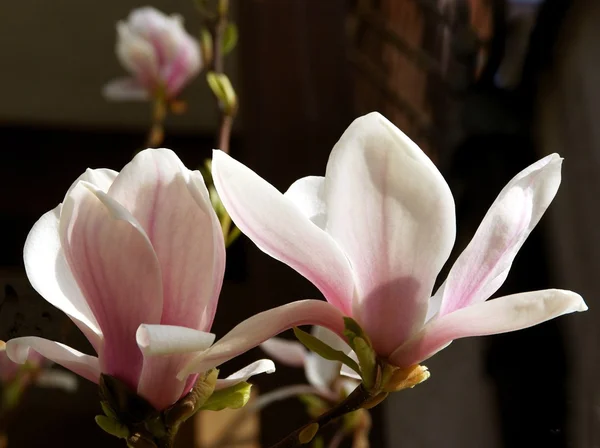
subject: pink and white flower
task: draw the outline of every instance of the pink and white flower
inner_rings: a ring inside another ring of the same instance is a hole
[[[187,83],[201,72],[202,62],[199,42],[184,30],[182,17],[178,15],[168,16],[152,7],[143,7],[132,11],[127,21],[119,21],[117,25],[118,38],[116,52],[121,64],[131,73],[131,77],[118,79],[108,84],[104,89],[104,93],[107,98],[117,100],[146,100],[158,94],[163,95],[168,99],[175,98]]]
[[[213,178],[220,197],[236,225],[265,253],[289,265],[318,287],[337,314],[331,311],[310,309],[311,301],[294,303],[262,313],[242,323],[208,351],[200,355],[192,365],[207,367],[236,355],[239,349],[252,347],[301,320],[326,327],[341,335],[343,330],[340,314],[354,318],[368,334],[378,355],[394,365],[403,368],[419,363],[459,338],[507,332],[529,327],[564,314],[587,309],[583,299],[575,292],[553,289],[516,294],[487,301],[503,283],[518,251],[556,194],[561,178],[561,158],[555,154],[545,157],[516,175],[500,193],[484,218],[472,241],[456,261],[443,285],[432,295],[435,280],[449,256],[455,240],[455,206],[449,187],[436,167],[417,145],[379,113],[371,113],[354,121],[333,148],[324,177],[310,176],[298,180],[283,194],[251,170],[220,151],[214,151]],[[227,341],[241,341],[241,334],[252,335],[232,350]]]
[[[25,269],[33,287],[49,302],[66,313],[85,335],[98,355],[89,356],[60,343],[36,337],[21,337],[7,342],[6,351],[13,361],[23,363],[28,359],[30,349],[92,381],[98,382],[101,372],[118,378],[159,410],[165,409],[191,390],[199,371],[177,377],[196,352],[207,349],[216,337],[209,332],[215,314],[225,269],[225,250],[220,224],[214,212],[201,173],[187,169],[172,151],[165,149],[149,149],[138,153],[120,173],[107,169],[89,169],[73,183],[61,204],[41,217],[29,233],[24,250]],[[274,370],[272,361],[261,360],[227,379],[219,380],[218,388],[246,380],[251,374]]]

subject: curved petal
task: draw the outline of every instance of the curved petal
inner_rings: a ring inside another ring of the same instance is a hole
[[[276,259],[285,263],[307,278],[323,293],[327,300],[346,314],[350,313],[350,305],[354,289],[352,274],[347,259],[334,241],[321,229],[309,220],[297,206],[271,185],[248,168],[221,151],[213,151],[212,171],[213,179],[219,196],[236,225],[264,252]]]
[[[65,313],[76,324],[93,346],[98,354],[102,347],[102,334],[99,326],[86,300],[82,294],[67,262],[61,244],[59,233],[59,222],[62,206],[60,205],[43,215],[34,225],[27,237],[24,248],[24,263],[27,276],[33,287],[45,300]]]
[[[440,316],[447,314],[471,304],[484,301],[494,294],[505,281],[516,254],[540,219],[554,197],[560,184],[562,159],[555,153],[542,159],[521,172],[506,185],[488,211],[471,242],[458,258],[451,270],[444,285]]]
[[[334,382],[340,375],[342,363],[334,361],[326,360],[314,352],[310,352],[307,357],[305,369],[306,376],[309,384],[321,389],[330,389]],[[351,352],[350,346],[342,339],[338,335],[327,329],[319,326],[314,326],[312,330],[312,335],[336,350],[340,350],[347,354]]]
[[[161,323],[208,331],[212,324],[225,271],[225,248],[220,223],[211,205],[208,193],[201,175],[198,171],[192,172],[185,167],[173,151],[166,149],[148,149],[137,154],[131,162],[124,167],[107,194],[129,210],[143,228],[151,242],[161,267],[164,292],[164,301]]]
[[[302,344],[298,342],[277,337],[273,337],[260,344],[260,348],[270,357],[287,366],[294,367],[303,367],[305,363],[307,355],[307,351]]]
[[[357,283],[357,300],[353,305],[354,315],[372,340],[377,353],[385,356],[419,329],[425,319],[427,304],[435,279],[449,255],[455,239],[455,213],[453,197],[447,184],[435,166],[416,144],[379,113],[371,113],[354,121],[336,144],[329,159],[325,179],[325,193],[327,205],[327,231],[339,244],[349,258]]]
[[[217,390],[233,386],[240,383],[248,380],[249,378],[258,374],[265,373],[269,374],[275,372],[275,365],[272,360],[265,359],[261,359],[247,366],[224,379],[217,380],[215,390]]]
[[[587,306],[581,297],[572,291],[550,289],[506,296],[460,309],[452,313],[433,320],[414,338],[399,348],[391,355],[390,360],[393,364],[401,368],[416,364],[426,359],[448,345],[452,340],[465,337],[495,334],[513,331],[529,327],[568,313],[587,310]]]
[[[101,371],[98,358],[87,355],[73,349],[63,344],[38,337],[22,337],[9,340],[6,344],[6,352],[9,358],[14,362],[22,364],[27,361],[31,349],[48,359],[93,382],[98,383]]]
[[[118,37],[116,49],[117,56],[124,67],[133,75],[134,75],[141,85],[151,89],[156,87],[159,80],[159,63],[157,55],[152,45],[142,37],[138,35],[124,22],[118,22],[117,27]]]
[[[325,229],[327,218],[327,211],[325,201],[324,192],[325,178],[318,176],[308,176],[295,181],[283,195],[293,202],[303,213],[311,221],[321,229]]]
[[[197,356],[179,373],[178,377],[181,378],[193,372],[204,372],[250,350],[270,338],[292,327],[309,324],[321,325],[342,336],[344,329],[343,316],[339,310],[326,302],[318,300],[303,300],[281,306],[255,315],[240,323],[210,348]]]
[[[81,181],[74,187],[65,200],[60,216],[60,235],[67,262],[103,333],[104,345],[100,357],[103,372],[117,377],[135,390],[142,366],[142,355],[135,341],[136,331],[141,323],[159,323],[162,307],[162,288],[159,265],[149,240],[133,217],[119,204],[91,184]]]
[[[146,101],[150,99],[150,96],[146,88],[133,78],[119,78],[110,82],[103,87],[102,93],[105,98],[112,101]]]
[[[148,400],[156,409],[161,410],[170,406],[189,391],[198,375],[191,375],[183,380],[176,379],[177,373],[196,353],[206,350],[214,341],[216,335],[184,327],[164,325],[148,325],[142,324],[136,334],[136,339],[144,358],[137,390],[138,394]]]

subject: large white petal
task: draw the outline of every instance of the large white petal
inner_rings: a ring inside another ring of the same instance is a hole
[[[459,257],[452,268],[444,285],[440,316],[447,314],[471,304],[487,300],[504,283],[516,254],[540,219],[557,192],[561,179],[561,158],[555,153],[542,159],[521,172],[506,185],[488,211],[471,242]]]
[[[193,372],[204,372],[225,362],[257,346],[268,339],[292,327],[309,324],[321,325],[341,335],[343,334],[344,328],[343,316],[338,309],[324,301],[316,300],[303,300],[288,304],[254,315],[239,324],[207,350],[196,356],[178,375],[182,378]]]
[[[385,356],[422,326],[435,279],[449,255],[455,239],[455,213],[453,197],[447,184],[435,166],[416,144],[379,113],[371,113],[354,121],[336,144],[329,159],[325,179],[325,191],[327,207],[327,231],[340,245],[348,257],[356,277],[358,292],[353,314],[370,336],[377,352]]]
[[[221,200],[237,226],[263,251],[274,258],[287,264],[315,284],[330,302],[346,314],[351,312],[350,307],[354,289],[352,274],[347,259],[334,241],[321,229],[307,218],[298,206],[251,170],[221,151],[214,151],[213,156],[212,171],[214,182]]]
[[[318,176],[308,176],[295,181],[283,195],[292,201],[303,213],[310,220],[321,229],[325,229],[327,218],[327,212],[324,195],[325,191],[324,187],[326,178]]]
[[[395,351],[390,357],[391,363],[400,367],[407,367],[418,363],[426,359],[448,345],[452,340],[465,337],[495,334],[513,331],[533,326],[561,315],[578,311],[586,311],[587,307],[581,296],[571,291],[552,289],[510,295],[473,305],[432,320],[419,334]]]
[[[104,339],[102,352],[98,354],[101,360],[103,372],[118,377],[132,388],[136,386],[142,366],[142,355],[135,341],[136,331],[141,323],[159,323],[162,310],[162,285],[158,261],[150,243],[138,222],[118,203],[90,183],[81,181],[74,187],[65,200],[62,208],[59,226],[63,250],[74,277],[101,329]]]
[[[61,245],[59,233],[59,222],[61,210],[61,204],[54,209],[46,213],[37,221],[29,233],[24,248],[24,262],[26,273],[34,289],[50,303],[67,314],[85,335],[98,353],[102,347],[102,334],[99,326],[86,300],[82,294],[74,278],[68,265]]]
[[[257,361],[234,373],[223,379],[217,380],[215,390],[223,389],[248,380],[252,376],[263,373],[267,373],[269,374],[275,372],[275,365],[272,360],[265,359]]]
[[[162,324],[182,326],[207,331],[211,328],[223,279],[225,267],[225,249],[221,226],[211,205],[208,193],[200,172],[188,170],[173,151],[166,149],[147,149],[137,154],[132,161],[122,169],[107,194],[131,212],[148,236],[160,263],[164,291]]]
[[[98,383],[101,372],[98,358],[87,355],[73,349],[63,344],[38,337],[21,337],[9,340],[6,344],[6,352],[9,358],[14,362],[21,364],[25,363],[29,356],[30,348],[46,358],[93,382]]]
[[[277,337],[273,337],[260,344],[260,347],[265,353],[276,361],[291,367],[304,367],[307,355],[307,351],[302,344],[298,342]]]

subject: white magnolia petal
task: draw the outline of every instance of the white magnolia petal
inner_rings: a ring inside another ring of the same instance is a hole
[[[152,88],[156,86],[159,81],[159,61],[153,45],[133,31],[127,23],[118,21],[117,26],[118,37],[116,49],[117,56],[124,67],[133,75],[134,75],[140,84],[148,88]]]
[[[136,333],[136,340],[144,356],[155,356],[196,352],[205,350],[213,344],[216,336],[213,334],[185,327],[166,325],[141,324]]]
[[[419,334],[395,351],[390,357],[390,362],[399,367],[406,367],[421,362],[436,353],[457,338],[495,334],[513,331],[533,326],[564,314],[587,310],[587,306],[580,295],[570,291],[553,289],[511,295],[476,304],[432,320]]]
[[[283,195],[292,201],[303,213],[310,220],[321,229],[325,229],[327,218],[327,211],[324,194],[325,192],[324,186],[326,178],[318,176],[308,176],[295,181]]]
[[[361,376],[359,374],[349,367],[343,364],[341,368],[340,374],[345,377],[356,380],[361,380]]]
[[[494,294],[505,281],[516,254],[540,219],[554,197],[560,184],[562,159],[555,153],[540,160],[518,174],[506,185],[490,208],[469,244],[459,257],[452,268],[444,285],[440,316],[447,314],[471,304],[484,301]]]
[[[319,355],[312,352],[308,354],[305,367],[305,371],[308,383],[316,387],[330,389],[334,382],[340,375],[342,363],[325,359]],[[314,326],[312,330],[312,335],[334,349],[342,351],[347,354],[351,352],[350,346],[336,334],[325,328],[318,326]]]
[[[225,379],[217,380],[215,390],[218,390],[233,386],[246,381],[252,376],[264,373],[269,374],[275,372],[275,365],[272,360],[264,359],[256,361],[242,369],[227,377]]]
[[[349,259],[356,279],[358,292],[353,312],[371,339],[377,352],[385,356],[420,328],[425,318],[427,305],[436,277],[449,255],[455,239],[455,214],[454,201],[448,185],[436,167],[420,148],[390,122],[378,113],[371,113],[354,121],[336,144],[329,159],[325,179],[325,191],[327,206],[327,231],[340,245]]]
[[[257,346],[268,339],[292,327],[309,324],[315,324],[323,326],[342,335],[344,330],[343,316],[339,310],[326,302],[318,300],[303,300],[281,306],[255,315],[247,319],[235,327],[206,351],[198,355],[177,375],[180,379],[191,373],[204,372],[225,362]]]
[[[225,271],[225,248],[220,223],[211,205],[208,193],[200,172],[188,170],[173,151],[161,148],[144,150],[137,154],[132,161],[123,168],[107,194],[129,210],[148,235],[161,267],[164,298],[161,323],[205,330],[209,330],[212,324]]]
[[[220,198],[236,225],[263,251],[274,258],[287,264],[305,277],[318,287],[327,300],[347,314],[351,312],[350,307],[354,289],[354,282],[348,261],[335,242],[325,232],[310,221],[298,207],[271,185],[251,170],[221,151],[214,151],[212,167],[213,179]]]
[[[301,343],[277,337],[273,337],[260,344],[260,348],[269,356],[273,358],[278,362],[291,367],[303,367],[306,360],[307,352],[303,345]]]
[[[9,340],[6,344],[6,352],[9,358],[14,362],[22,364],[28,360],[30,348],[48,359],[93,382],[98,383],[101,372],[98,358],[84,354],[65,345],[60,343],[37,337],[21,337]]]
[[[61,244],[59,233],[59,222],[62,206],[60,205],[46,213],[35,223],[28,235],[24,248],[24,263],[27,276],[33,287],[48,302],[68,315],[71,319],[85,335],[97,352],[101,351],[102,343],[102,334],[98,323],[80,290],[67,263]]]
[[[102,93],[105,98],[112,101],[146,101],[150,99],[150,96],[146,87],[142,86],[135,78],[119,78],[110,82],[103,87]]]

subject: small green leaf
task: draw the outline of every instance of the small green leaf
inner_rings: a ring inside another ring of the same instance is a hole
[[[229,247],[241,234],[241,230],[237,227],[233,227],[230,231],[227,237],[226,244],[225,242],[226,247]]]
[[[117,416],[113,409],[112,409],[107,401],[101,401],[100,403],[103,411],[106,416],[113,419],[117,420]]]
[[[334,349],[317,338],[306,332],[294,326],[293,330],[298,340],[310,350],[316,353],[325,359],[333,361],[337,361],[341,362],[360,374],[361,372],[358,364],[343,352],[339,350]]]
[[[344,321],[345,327],[344,335],[348,338],[349,341],[352,341],[355,337],[359,337],[366,341],[369,346],[372,346],[372,344],[369,337],[355,320],[350,317],[344,317]]]
[[[203,64],[206,66],[210,66],[212,62],[213,58],[213,40],[212,35],[208,29],[202,28],[200,32],[200,37],[199,42],[201,51],[203,58]]]
[[[223,45],[222,50],[224,55],[230,53],[235,47],[237,43],[238,39],[238,31],[236,25],[233,23],[228,23],[228,24],[224,31],[223,36]]]
[[[233,409],[237,409],[243,407],[248,401],[250,397],[252,385],[246,382],[242,382],[227,388],[214,392],[200,409],[204,410],[219,411],[226,408]]]
[[[310,442],[314,438],[317,433],[319,429],[319,424],[315,422],[308,425],[300,431],[299,436],[298,434],[298,439],[301,444],[306,444]]]
[[[213,93],[220,103],[225,113],[229,115],[233,115],[237,108],[237,97],[229,78],[224,73],[208,72],[206,76],[207,82]]]
[[[357,356],[361,370],[362,379],[364,384],[367,389],[371,389],[375,386],[377,374],[377,361],[375,352],[362,337],[355,337],[353,340],[353,349]]]
[[[129,432],[128,428],[124,425],[113,419],[107,416],[103,415],[98,415],[94,418],[96,422],[100,428],[109,434],[119,438],[125,439],[129,437]]]

